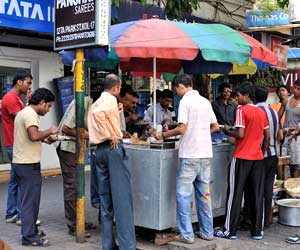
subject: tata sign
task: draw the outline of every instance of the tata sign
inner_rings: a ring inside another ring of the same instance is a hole
[[[246,26],[249,27],[258,27],[273,26],[286,25],[290,23],[289,21],[289,17],[288,13],[283,10],[279,10],[268,12],[260,10],[249,10],[247,11],[246,12]]]
[[[36,31],[46,33],[53,33],[54,7],[54,1],[48,0],[49,1],[43,0],[0,0],[0,26],[5,27]]]
[[[110,23],[110,8],[111,4],[109,0],[55,0],[55,11],[54,46],[55,50],[69,49],[94,46],[98,45],[105,46],[109,44],[109,35],[108,35]]]

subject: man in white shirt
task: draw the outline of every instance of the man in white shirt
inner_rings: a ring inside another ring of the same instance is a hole
[[[190,244],[194,242],[194,235],[190,216],[191,212],[190,203],[192,198],[194,185],[200,233],[199,237],[205,240],[213,240],[213,223],[212,208],[209,183],[210,183],[210,161],[212,157],[212,153],[211,132],[215,132],[219,130],[219,126],[215,115],[209,101],[200,95],[197,91],[192,88],[193,84],[192,79],[189,75],[184,74],[176,76],[173,82],[177,94],[182,98],[179,105],[178,126],[174,129],[156,135],[157,139],[164,139],[172,136],[181,135],[179,150],[179,166],[177,170],[176,185],[176,193],[177,209],[176,213],[177,219],[177,224],[180,234],[175,239],[179,241]]]

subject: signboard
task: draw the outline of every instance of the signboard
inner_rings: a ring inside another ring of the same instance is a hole
[[[275,67],[283,69],[287,69],[287,62],[288,46],[282,45],[282,43],[286,41],[286,40],[280,37],[275,36],[271,36],[271,50],[277,55],[278,63]]]
[[[36,31],[46,33],[53,33],[54,9],[54,1],[36,0],[0,0],[0,26],[5,27]]]
[[[109,40],[110,12],[110,1],[108,0],[55,0],[55,15],[54,38],[54,50],[70,49],[98,45],[105,46],[109,44]]]
[[[298,0],[289,0],[289,9],[290,21],[293,23],[299,23],[300,21],[300,1]]]
[[[268,12],[261,10],[249,10],[247,11],[246,12],[246,26],[249,27],[260,27],[271,26],[286,25],[290,23],[289,20],[289,16],[287,12],[283,10],[279,10]]]

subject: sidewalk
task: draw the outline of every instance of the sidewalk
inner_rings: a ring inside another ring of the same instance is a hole
[[[40,228],[46,232],[47,236],[46,238],[50,240],[51,245],[45,249],[54,250],[97,250],[101,249],[101,243],[99,225],[96,231],[91,231],[92,237],[82,244],[75,243],[75,237],[70,236],[67,232],[66,226],[64,222],[63,207],[63,203],[62,180],[61,176],[43,178],[42,198],[41,201],[39,217],[42,222]],[[284,242],[285,238],[296,233],[300,233],[300,228],[282,226],[278,224],[274,224],[267,230],[265,230],[265,238],[261,241],[254,241],[250,239],[248,232],[238,232],[239,239],[235,241],[222,240],[216,240],[209,242],[197,239],[194,245],[186,245],[178,243],[173,243],[167,246],[160,247],[156,247],[153,242],[155,233],[150,231],[142,232],[139,228],[137,231],[138,249],[143,249],[147,250],[154,249],[168,249],[173,250],[198,249],[196,250],[205,249],[240,249],[244,250],[261,249],[271,250],[288,249],[286,250],[300,249],[300,245],[291,245]],[[7,188],[7,183],[1,183],[0,188],[0,238],[8,243],[13,250],[25,250],[38,249],[40,248],[23,246],[21,244],[20,228],[14,224],[5,223],[4,217],[6,208]],[[90,206],[89,197],[89,173],[86,176],[86,217],[87,221],[97,224],[98,210]]]

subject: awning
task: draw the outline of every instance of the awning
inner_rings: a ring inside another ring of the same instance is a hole
[[[300,48],[292,48],[288,49],[288,59],[299,59],[300,57]]]

